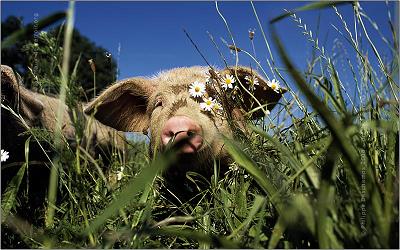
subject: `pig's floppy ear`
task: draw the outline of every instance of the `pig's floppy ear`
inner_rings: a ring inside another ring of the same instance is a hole
[[[13,71],[10,67],[5,65],[1,65],[1,95],[2,103],[11,107],[15,111],[20,114],[26,119],[32,123],[38,118],[43,109],[43,103],[35,97],[33,93],[24,87],[16,77]]]
[[[246,67],[239,66],[235,68],[227,68],[220,72],[224,76],[226,74],[230,74],[236,78],[236,75],[244,87],[252,93],[262,105],[267,104],[267,109],[272,110],[276,105],[284,93],[288,90],[284,88],[280,88],[278,92],[277,92],[272,89],[267,85],[267,81],[260,76],[255,70]],[[242,95],[241,102],[241,108],[248,112],[255,108],[259,106],[254,100],[243,88],[238,82],[237,85],[241,90]],[[254,77],[258,80],[258,85],[254,85],[255,90],[250,90],[250,85],[246,82],[248,82],[247,77]],[[253,113],[253,117],[261,117],[265,114],[260,110]]]
[[[90,115],[94,113],[94,117],[102,123],[118,130],[128,132],[139,131],[141,132],[145,130],[149,127],[149,116],[146,111],[149,97],[155,88],[148,79],[140,78],[130,78],[116,83],[111,86],[91,102],[89,103],[85,109],[85,113]]]

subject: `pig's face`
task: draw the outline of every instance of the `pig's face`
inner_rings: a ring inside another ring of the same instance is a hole
[[[150,130],[151,140],[151,153],[164,150],[169,143],[186,142],[180,144],[179,152],[180,164],[191,165],[184,167],[194,170],[200,167],[209,166],[215,158],[221,159],[227,156],[220,134],[230,137],[232,133],[226,117],[230,117],[236,120],[240,120],[240,114],[250,110],[257,106],[250,101],[251,97],[243,91],[241,106],[234,106],[239,102],[227,101],[228,106],[221,112],[208,111],[201,108],[200,103],[206,98],[211,97],[215,99],[222,94],[227,94],[216,81],[212,88],[209,83],[206,88],[205,97],[195,97],[189,91],[191,84],[195,82],[205,83],[210,78],[209,68],[203,67],[191,67],[189,68],[178,68],[163,72],[150,78],[131,78],[112,85],[89,105],[86,110],[87,113],[95,112],[95,117],[105,124],[124,131],[141,131]],[[255,96],[262,104],[269,103],[268,109],[272,109],[281,96],[282,92],[278,93],[269,88],[263,79],[250,69],[244,68],[238,68],[237,70],[227,69],[220,71],[222,76],[228,74],[237,76],[237,80],[242,82],[243,87],[245,85],[249,76],[256,76],[259,84],[252,90]],[[217,79],[222,80],[218,75]]]
[[[179,149],[180,158],[184,158],[185,162],[198,163],[202,164],[193,164],[198,167],[210,164],[214,158],[223,158],[226,154],[223,148],[223,143],[221,139],[220,134],[228,135],[232,134],[227,122],[223,115],[216,115],[211,112],[201,110],[199,102],[199,98],[195,98],[189,94],[189,86],[194,82],[199,82],[204,83],[207,79],[207,68],[197,67],[191,68],[178,68],[167,72],[163,72],[150,79],[156,87],[149,98],[147,109],[147,114],[149,114],[149,126],[151,134],[151,151],[157,150],[160,151],[164,150],[168,143],[176,143],[183,140],[187,140]]]

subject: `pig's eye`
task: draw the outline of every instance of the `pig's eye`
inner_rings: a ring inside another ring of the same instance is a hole
[[[157,99],[155,103],[154,108],[162,107],[163,104],[161,99]]]

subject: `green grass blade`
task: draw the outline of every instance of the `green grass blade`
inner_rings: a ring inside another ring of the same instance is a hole
[[[59,97],[60,103],[57,108],[57,120],[56,126],[54,132],[54,141],[55,147],[61,150],[63,146],[62,137],[61,125],[63,124],[63,120],[65,108],[64,104],[65,102],[68,85],[69,62],[71,45],[73,25],[74,21],[74,3],[72,0],[69,4],[67,15],[67,27],[64,38],[64,51],[63,55],[62,76],[62,82]],[[48,207],[46,213],[45,223],[46,227],[51,228],[53,227],[55,210],[54,208],[56,200],[57,194],[58,179],[59,169],[61,169],[60,162],[61,161],[57,160],[51,169],[49,184],[48,201]]]
[[[317,231],[319,244],[320,248],[330,248],[334,247],[332,243],[336,242],[336,240],[333,241],[331,240],[336,238],[334,237],[330,223],[331,219],[329,216],[329,210],[333,208],[334,203],[335,188],[333,184],[335,166],[338,159],[338,152],[337,147],[333,142],[328,149],[327,154],[327,158],[325,164],[321,170],[321,187],[318,195],[317,206]]]
[[[307,197],[302,194],[298,194],[300,195],[296,195],[293,199],[293,205],[292,205],[296,210],[297,208],[298,213],[302,215],[304,219],[306,225],[312,234],[316,234],[316,222],[314,214],[314,209]]]
[[[275,225],[271,236],[269,241],[268,246],[269,249],[276,248],[283,234],[286,229],[286,226],[284,222],[283,215],[280,215]]]
[[[329,65],[329,70],[331,71],[332,79],[333,84],[335,92],[335,97],[337,101],[337,102],[340,106],[340,110],[345,114],[346,107],[345,104],[343,96],[341,91],[341,87],[339,77],[337,74],[337,72],[331,60],[330,59],[328,63]]]

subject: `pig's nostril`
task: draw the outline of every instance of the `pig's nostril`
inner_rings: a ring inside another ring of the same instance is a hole
[[[173,143],[180,133],[183,133],[187,131],[179,131],[174,133],[174,132],[171,131],[170,130],[169,135],[170,138],[168,143]]]

